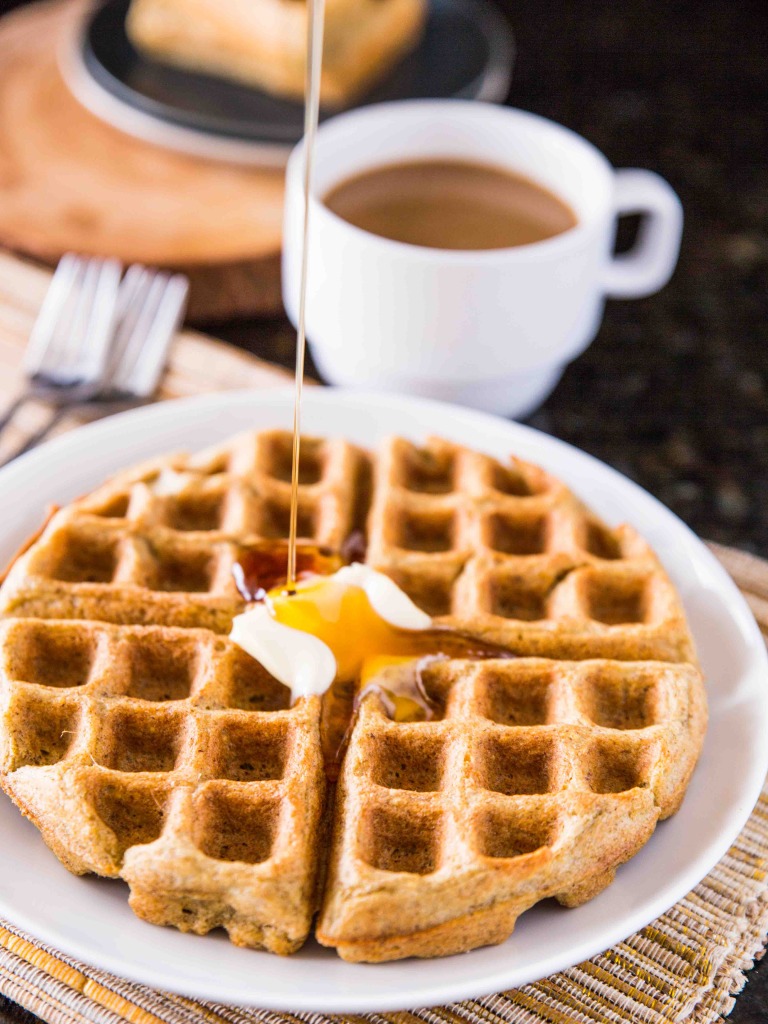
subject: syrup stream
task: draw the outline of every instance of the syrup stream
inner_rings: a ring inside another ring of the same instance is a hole
[[[295,378],[295,391],[293,425],[293,438],[287,581],[288,590],[294,589],[296,581],[296,560],[300,450],[301,412],[306,342],[306,301],[308,266],[308,247],[311,187],[313,178],[315,139],[318,124],[322,57],[325,0],[308,0],[307,62],[306,67],[304,125],[304,167],[303,184],[304,206]]]
[[[325,0],[308,0],[307,60],[305,84],[303,191],[304,204],[295,372],[290,516],[287,549],[287,569],[284,593],[293,594],[297,583],[303,577],[332,572],[364,551],[365,539],[353,534],[348,540],[349,550],[340,554],[305,543],[300,552],[297,536],[301,422],[301,412],[306,344],[306,303],[309,255],[308,250],[311,187],[313,179],[315,142],[319,116]],[[474,660],[512,657],[512,652],[458,632],[435,628],[414,634],[393,630],[393,651],[414,656],[413,679],[406,677],[390,686],[370,683],[359,692],[354,680],[336,680],[322,701],[321,730],[327,774],[332,781],[336,779],[360,702],[368,694],[377,694],[391,718],[402,720],[430,720],[438,711],[422,684],[421,666],[435,658],[462,657]],[[278,562],[282,553],[280,542],[255,546],[242,552],[233,570],[238,590],[247,601],[262,601],[279,580]]]
[[[266,599],[269,591],[279,588],[285,591],[289,589],[285,572],[285,563],[289,542],[282,540],[268,540],[249,545],[243,548],[232,568],[235,584],[242,598],[248,603],[261,602]],[[331,575],[345,564],[345,558],[330,549],[300,540],[296,546],[294,568],[294,584],[318,575]]]

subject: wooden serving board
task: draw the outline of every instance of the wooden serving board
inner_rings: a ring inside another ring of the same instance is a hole
[[[168,363],[158,397],[174,398],[230,389],[283,386],[293,383],[293,376],[286,371],[263,361],[228,344],[199,333],[186,330],[179,333],[171,349]],[[0,253],[0,413],[23,388],[22,354],[51,278],[50,272],[11,255]],[[34,404],[22,408],[11,427],[3,433],[1,453],[15,449],[45,418],[46,410]],[[87,415],[69,416],[56,432],[61,432],[89,419]]]
[[[200,321],[276,313],[280,308],[279,263],[283,192],[283,171],[229,165],[173,152],[130,137],[92,116],[71,96],[58,68],[57,51],[72,36],[88,6],[83,0],[43,0],[0,19],[0,246],[54,264],[66,250],[181,270],[192,279],[190,318]]]

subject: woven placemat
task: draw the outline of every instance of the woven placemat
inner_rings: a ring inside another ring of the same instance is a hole
[[[745,972],[763,952],[768,924],[768,784],[743,832],[714,870],[680,902],[645,928],[595,958],[539,982],[517,989],[440,1008],[352,1017],[281,1013],[244,1009],[194,1001],[131,983],[79,963],[0,921],[0,991],[51,1024],[160,1024],[288,1024],[297,1020],[310,1024],[419,1024],[533,1024],[571,1022],[610,1024],[626,1022],[711,1024],[728,1013],[745,980]],[[711,546],[744,593],[768,642],[768,563],[743,552]]]

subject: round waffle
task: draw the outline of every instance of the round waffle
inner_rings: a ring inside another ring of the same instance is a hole
[[[11,569],[0,593],[0,782],[69,870],[123,877],[131,886],[131,906],[145,920],[200,932],[223,925],[234,942],[287,954],[303,943],[319,905],[318,939],[352,961],[441,955],[504,940],[521,912],[548,895],[571,907],[598,893],[682,800],[703,740],[707,704],[690,634],[675,590],[649,546],[630,527],[608,528],[546,472],[513,459],[505,465],[454,444],[432,439],[421,448],[396,437],[370,455],[341,440],[305,439],[302,448],[299,533],[337,551],[355,528],[367,530],[367,562],[390,576],[439,623],[507,647],[517,658],[493,661],[443,660],[424,669],[424,683],[438,713],[430,722],[391,722],[374,689],[353,723],[347,755],[333,793],[323,773],[320,699],[302,699],[290,708],[287,690],[226,638],[233,616],[245,608],[230,572],[245,546],[288,534],[291,436],[273,431],[244,436],[195,457],[172,456],[130,471],[57,513]]]

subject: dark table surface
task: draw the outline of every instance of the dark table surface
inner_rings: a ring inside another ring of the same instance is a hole
[[[659,295],[639,301],[609,303],[601,332],[592,347],[569,368],[555,392],[529,422],[598,456],[639,482],[686,520],[702,536],[768,556],[768,47],[768,6],[761,0],[592,1],[588,4],[564,0],[496,0],[508,12],[519,46],[509,103],[555,119],[578,131],[602,149],[614,166],[650,167],[667,178],[683,199],[686,221],[680,264],[672,282]],[[294,338],[283,319],[216,326],[211,329],[264,358],[292,365]],[[768,965],[755,967],[730,1019],[736,1024],[768,1019]],[[0,1019],[30,1022],[36,1020],[0,996]],[[629,239],[633,226],[626,225],[619,242]],[[0,0],[0,12],[14,4]]]

